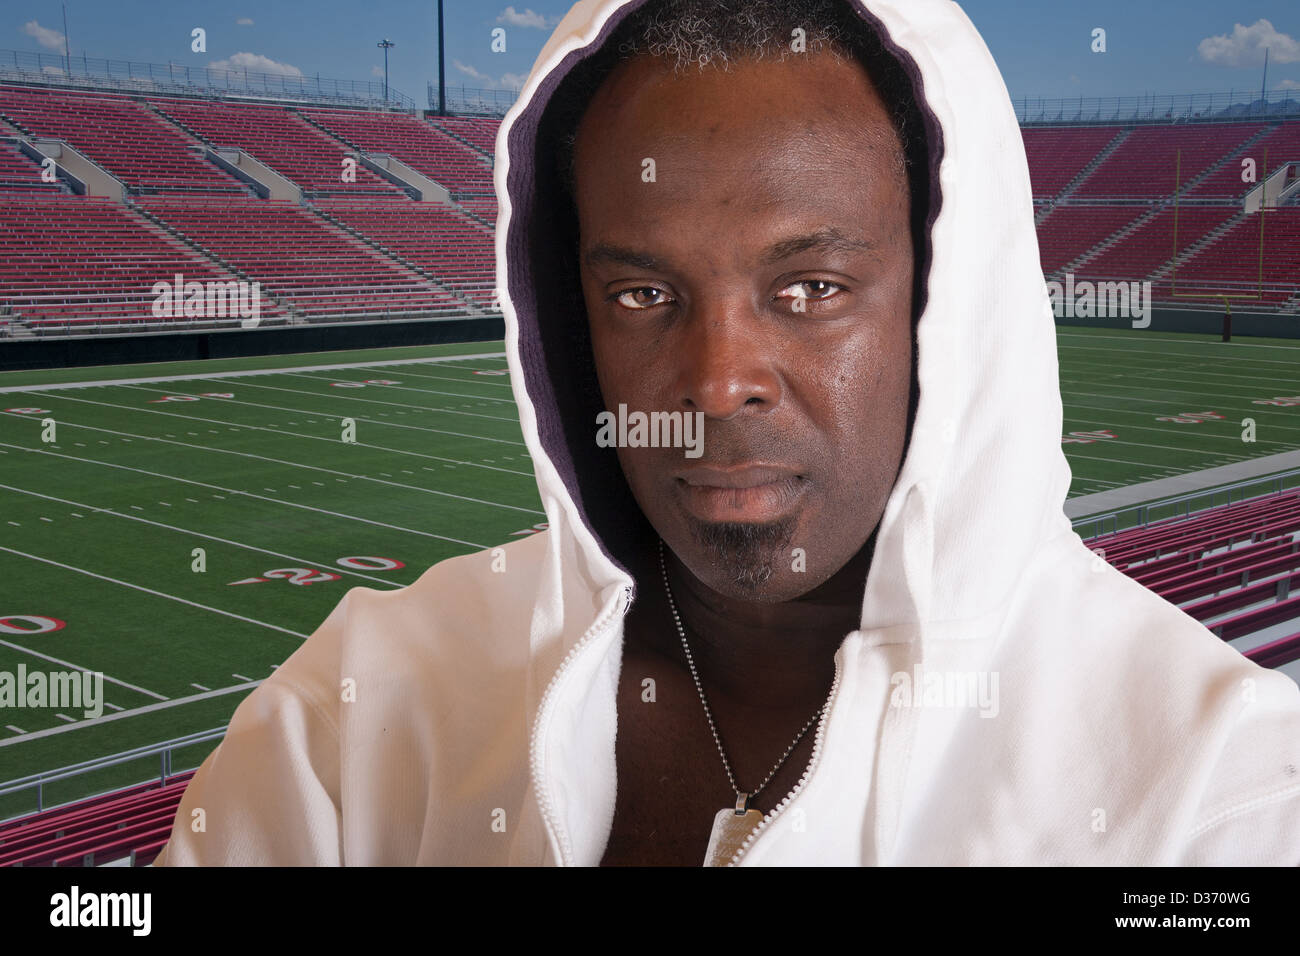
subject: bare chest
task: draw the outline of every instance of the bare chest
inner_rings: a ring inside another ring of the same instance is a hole
[[[601,865],[655,865],[700,866],[703,862],[717,811],[736,805],[736,796],[691,676],[656,655],[629,646],[625,648],[618,692],[618,729],[616,741],[617,795],[613,826]],[[758,708],[717,708],[714,718],[738,786],[751,792],[766,779],[800,727],[789,725],[790,715],[771,715]],[[766,814],[798,783],[812,751],[811,732],[787,757],[750,805]]]

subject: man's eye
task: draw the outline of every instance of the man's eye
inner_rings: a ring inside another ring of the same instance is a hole
[[[631,289],[618,294],[613,299],[626,308],[638,310],[652,307],[663,303],[666,299],[666,293],[659,289],[652,287],[642,287]],[[657,301],[638,300],[635,297],[643,293],[649,293],[662,297]]]
[[[842,288],[835,283],[825,280],[801,280],[786,287],[782,292],[799,287],[805,287],[805,294],[792,296],[794,298],[804,298],[812,300],[824,300],[830,298],[831,294],[825,294],[827,290],[837,290]]]

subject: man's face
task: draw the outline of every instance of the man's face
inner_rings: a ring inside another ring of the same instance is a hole
[[[617,453],[630,488],[648,520],[695,577],[721,595],[761,602],[788,601],[822,584],[860,550],[880,520],[904,451],[911,375],[911,300],[913,269],[908,187],[897,136],[863,66],[820,54],[734,64],[730,73],[712,69],[675,75],[664,62],[642,56],[620,65],[598,90],[579,127],[575,150],[581,277],[597,374],[606,410],[703,413],[703,454],[690,459],[683,448],[623,447]]]

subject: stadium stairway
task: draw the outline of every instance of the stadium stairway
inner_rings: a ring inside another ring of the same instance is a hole
[[[402,255],[396,250],[356,228],[330,212],[315,205],[307,205],[307,209],[334,230],[346,233],[353,241],[364,244],[416,274],[424,278],[464,305],[471,315],[482,314],[483,310],[478,304],[441,279],[438,274]]]
[[[1109,156],[1123,144],[1131,131],[1130,128],[1120,128],[1112,139],[1054,196],[1050,198],[1046,211],[1035,218],[1035,225],[1039,224],[1053,208],[1069,198]]]

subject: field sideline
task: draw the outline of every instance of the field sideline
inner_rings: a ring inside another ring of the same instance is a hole
[[[544,518],[507,378],[501,341],[456,345],[0,374],[0,670],[84,668],[105,673],[105,718],[41,709],[0,711],[0,781],[224,725],[239,702],[315,629],[350,586],[393,589],[409,584],[434,562],[530,534]],[[1243,340],[1225,345],[1210,337],[1061,327],[1058,339],[1073,496],[1300,448],[1300,340]],[[147,777],[158,765],[154,759],[47,793],[46,805]],[[0,818],[35,808],[28,802],[0,796]],[[211,744],[178,758],[177,766],[196,765]],[[1256,442],[1242,442],[1243,418],[1256,421]],[[340,441],[346,418],[355,421],[356,443]],[[55,441],[41,440],[46,417],[56,421]],[[194,548],[204,549],[205,570],[195,571]]]

